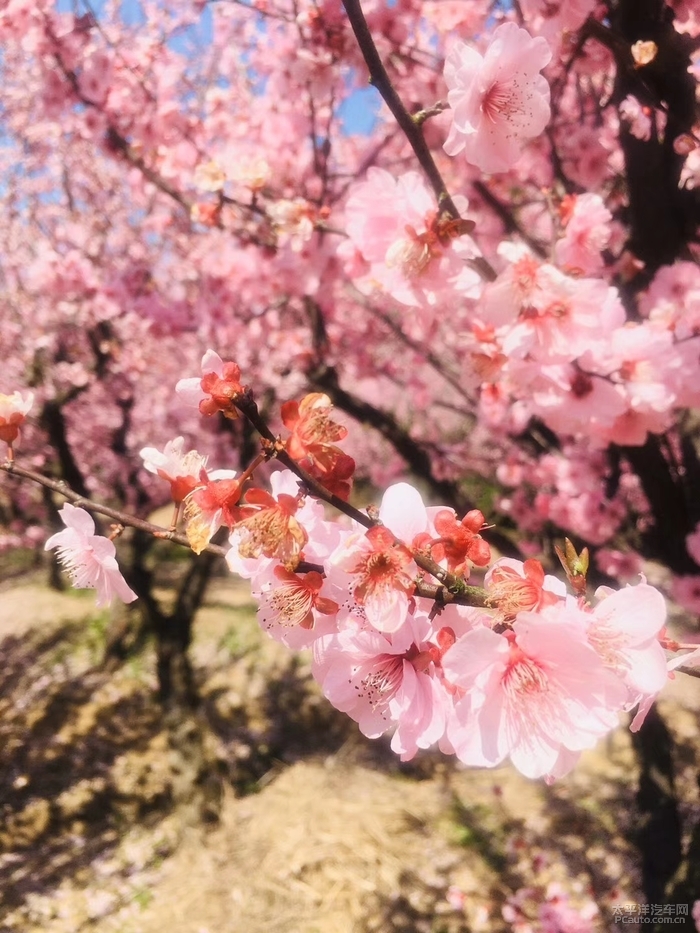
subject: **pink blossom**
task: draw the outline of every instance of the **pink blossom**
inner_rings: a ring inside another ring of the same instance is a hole
[[[146,470],[155,474],[170,483],[173,501],[178,505],[201,482],[200,477],[202,471],[206,465],[206,458],[193,449],[184,453],[184,438],[181,436],[167,442],[162,452],[150,447],[143,448],[140,452]]]
[[[545,575],[543,566],[538,560],[530,559],[524,562],[510,558],[500,558],[489,569],[485,577],[484,584],[490,605],[495,606],[505,617],[515,617],[519,612],[539,610],[544,606],[553,604],[566,597],[566,587],[563,582],[550,575]]]
[[[409,600],[414,590],[414,578],[418,571],[408,547],[395,541],[412,543],[414,538],[429,530],[428,515],[419,493],[407,483],[400,483],[392,486],[385,492],[379,512],[381,524],[364,533],[355,531],[348,535],[326,564],[326,572],[333,583],[351,590],[355,602],[363,607],[368,621],[380,632],[391,633],[398,631],[406,619],[409,611]]]
[[[588,350],[593,352],[607,347],[610,335],[625,323],[625,312],[617,290],[597,278],[577,278],[565,274],[553,265],[536,260],[523,247],[500,250],[509,263],[498,278],[486,288],[478,306],[479,317],[483,323],[493,325],[503,353],[510,357],[533,359],[544,365],[580,358]],[[531,370],[536,376],[540,373],[541,365]]]
[[[449,219],[440,219],[433,196],[419,172],[407,172],[396,178],[383,169],[373,167],[368,170],[366,179],[352,186],[345,209],[346,225],[349,243],[340,248],[339,253],[345,258],[347,270],[364,292],[379,287],[403,304],[411,306],[436,304],[438,294],[449,287],[450,293],[468,291],[477,281],[475,274],[465,266],[464,259],[476,256],[477,250],[470,237],[459,235],[460,227],[451,225]],[[458,195],[454,201],[462,214],[466,212],[469,202]],[[358,261],[358,252],[368,265],[364,269]]]
[[[211,393],[204,388],[202,384],[206,377],[218,377],[221,381],[226,379],[226,367],[236,364],[225,363],[214,350],[210,349],[204,353],[201,363],[202,377],[190,377],[181,379],[176,383],[175,391],[185,405],[201,409],[202,403],[209,399]],[[202,412],[208,414],[211,412]]]
[[[241,496],[243,484],[238,480],[236,471],[222,469],[208,473],[202,468],[196,487],[185,498],[185,520],[187,537],[193,551],[197,554],[202,552],[218,529],[225,523],[231,529],[238,517],[235,510]]]
[[[544,421],[550,428],[564,436],[590,435],[604,432],[611,429],[617,417],[623,415],[626,409],[624,396],[618,387],[595,373],[590,374],[571,363],[560,366],[544,366],[540,371],[540,377],[531,387],[530,410]]]
[[[692,668],[700,666],[700,647],[667,660],[668,679],[674,677],[673,672],[680,667],[687,666]],[[660,686],[657,691],[645,694],[641,699],[636,713],[630,725],[630,731],[637,732],[641,728],[661,689]],[[676,578],[679,579],[700,579],[697,577],[692,578]],[[687,644],[679,647],[689,647]]]
[[[599,927],[597,921],[598,909],[594,902],[590,901],[581,908],[577,908],[570,904],[566,895],[553,894],[548,891],[546,902],[539,907],[539,918],[541,926],[541,933],[594,933]]]
[[[78,85],[81,95],[89,101],[95,104],[103,104],[107,96],[113,78],[112,69],[112,63],[109,57],[103,52],[95,52],[86,59],[81,73],[78,78]]]
[[[455,885],[451,885],[447,890],[445,898],[451,909],[455,911],[464,911],[466,905],[468,901],[467,896],[460,888]]]
[[[488,14],[480,0],[423,0],[421,7],[421,13],[435,28],[442,35],[452,32],[458,27],[463,34],[471,35],[476,34]]]
[[[671,330],[677,338],[687,338],[700,331],[700,270],[695,262],[678,261],[671,265],[662,266],[656,273],[646,292],[641,295],[639,303],[640,313],[651,321],[666,329]]]
[[[211,160],[197,165],[193,175],[193,183],[198,190],[204,192],[217,192],[222,190],[226,181],[226,174],[219,164],[215,160]]]
[[[645,695],[659,692],[668,679],[665,653],[658,639],[666,621],[666,606],[661,592],[643,582],[634,587],[628,586],[616,592],[603,588],[597,590],[596,597],[600,600],[592,611],[588,631],[588,639],[608,668],[615,671],[630,691],[629,706],[635,705]]]
[[[332,562],[352,577],[351,587],[355,601],[364,607],[368,620],[379,631],[389,633],[397,631],[405,621],[409,607],[409,599],[414,589],[413,577],[416,571],[410,552],[404,545],[395,545],[394,535],[386,528],[377,525],[362,536],[354,536],[344,550],[336,555]]]
[[[531,306],[544,288],[544,263],[532,256],[525,246],[505,244],[498,251],[505,261],[505,267],[496,280],[485,289],[478,306],[480,319],[496,328],[513,323],[524,308]]]
[[[670,378],[678,362],[671,332],[656,329],[647,321],[635,325],[631,324],[615,329],[610,336],[609,358],[611,368],[616,368],[626,403],[626,410],[618,416],[609,432],[602,433],[605,439],[615,443],[637,445],[643,444],[648,433],[662,433],[668,426],[676,398],[674,381]]]
[[[543,265],[539,270],[536,289],[531,296],[531,304],[521,307],[519,317],[510,330],[504,334],[502,344],[505,354],[519,357],[530,356],[544,364],[579,358],[588,350],[595,350],[616,327],[621,327],[626,319],[618,291],[599,279],[567,276],[551,265]]]
[[[593,933],[600,926],[594,922],[599,912],[597,905],[591,899],[578,906],[571,905],[568,895],[558,883],[550,883],[546,889],[539,887],[521,888],[509,897],[502,909],[503,918],[512,925],[513,933],[534,933],[535,929],[539,933]],[[536,912],[539,923],[535,926],[527,919],[533,917]]]
[[[227,175],[231,180],[248,189],[255,192],[262,190],[270,179],[271,173],[270,163],[260,154],[248,156],[237,156],[235,161],[227,170]]]
[[[302,198],[291,200],[283,199],[272,203],[268,207],[267,212],[280,244],[288,244],[293,252],[301,252],[305,243],[311,238],[314,230],[314,207]]]
[[[470,510],[460,521],[452,509],[436,509],[432,519],[434,530],[434,540],[427,534],[419,538],[418,545],[428,547],[432,557],[451,572],[468,580],[471,564],[481,567],[487,566],[492,558],[489,544],[478,534],[486,525],[483,513],[478,509]]]
[[[334,633],[337,629],[335,617],[338,611],[338,603],[324,594],[333,591],[326,580],[314,570],[300,576],[278,565],[266,574],[267,579],[261,584],[259,577],[255,585],[260,587],[258,614],[259,622],[271,637],[295,650],[310,646],[319,637]]]
[[[312,497],[306,497],[295,516],[309,537],[304,549],[304,558],[311,562],[322,564],[340,544],[342,533],[338,523],[326,520],[323,504]],[[239,549],[248,536],[243,528],[235,527],[229,539],[231,547],[225,558],[230,570],[245,579],[251,579],[253,593],[258,594],[264,592],[277,561],[265,556],[254,558],[242,556]],[[277,470],[270,476],[270,484],[273,496],[277,498],[283,495],[295,497],[299,492],[299,478],[289,470]]]
[[[551,0],[521,0],[521,9],[526,20],[536,34],[545,36],[555,49],[559,43],[565,48],[567,41],[571,41],[576,32],[583,24],[586,18],[596,8],[596,0],[562,0],[562,2],[551,2]]]
[[[501,635],[484,627],[465,633],[441,659],[446,678],[464,692],[448,725],[447,736],[458,757],[468,765],[496,766],[508,756],[519,771],[532,778],[550,774],[560,776],[576,761],[576,754],[616,726],[618,712],[625,704],[626,690],[616,674],[608,670],[586,639],[586,616],[570,601],[545,608],[541,613],[523,612],[518,615],[511,632]]]
[[[199,380],[195,377],[180,379],[176,385],[176,392],[188,406],[196,405],[201,414],[208,416],[221,412],[225,417],[235,420],[239,413],[235,406],[235,398],[246,389],[240,382],[241,372],[239,366],[233,361],[224,362],[214,350],[207,350],[201,361],[202,376]]]
[[[620,492],[611,498],[606,490],[607,463],[604,456],[582,443],[564,445],[559,454],[546,454],[527,464],[526,478],[508,500],[501,500],[500,507],[506,509],[521,528],[527,531],[539,532],[547,520],[564,529],[570,529],[592,544],[602,544],[613,535],[626,515],[626,504]],[[637,511],[645,511],[643,502],[637,505]],[[532,487],[533,492],[527,492],[527,486]]]
[[[594,558],[596,566],[605,574],[618,580],[625,580],[638,578],[642,568],[642,561],[638,554],[630,551],[622,551],[612,548],[600,548],[595,553]]]
[[[562,130],[557,132],[557,143],[561,152],[567,176],[582,186],[589,189],[597,189],[611,172],[610,160],[616,141],[609,132],[602,132],[600,127],[587,124],[571,125],[567,123],[565,132]]]
[[[569,211],[565,226],[564,237],[557,242],[555,248],[555,259],[558,264],[568,270],[584,275],[598,275],[603,269],[604,265],[601,253],[608,245],[611,233],[610,226],[612,215],[599,195],[588,193],[572,197],[568,205]]]
[[[303,550],[308,541],[308,534],[297,516],[305,497],[300,491],[297,495],[281,494],[275,497],[264,489],[253,487],[247,490],[244,501],[236,510],[235,529],[240,532],[238,551],[242,557],[257,559],[263,557],[281,562],[287,570],[294,570],[302,557]]]
[[[391,746],[405,760],[412,758],[419,748],[427,748],[441,739],[445,729],[446,711],[451,705],[451,697],[442,685],[439,675],[440,647],[438,633],[431,625],[425,612],[420,611],[408,618],[401,630],[389,636],[369,628],[348,627],[333,635],[320,638],[313,644],[313,672],[331,703],[356,721],[364,735],[374,739],[395,725]],[[440,624],[449,623],[453,617],[446,611],[440,618]]]
[[[672,599],[680,605],[689,613],[696,615],[700,615],[700,575],[682,575],[673,577],[671,591]]]
[[[453,120],[444,148],[451,157],[465,149],[466,160],[488,173],[503,172],[511,168],[518,159],[524,143],[542,132],[550,119],[550,90],[546,79],[539,73],[551,60],[551,50],[543,37],[534,38],[513,23],[504,23],[495,30],[484,56],[463,43],[456,43],[446,59],[445,79],[449,89],[448,100],[453,112]]]
[[[49,537],[45,544],[45,550],[57,548],[58,558],[72,579],[72,584],[77,588],[95,588],[97,592],[97,607],[109,606],[115,595],[127,604],[138,597],[126,583],[118,567],[114,542],[104,537],[95,535],[95,525],[91,516],[84,510],[66,503],[59,513],[67,528]]]

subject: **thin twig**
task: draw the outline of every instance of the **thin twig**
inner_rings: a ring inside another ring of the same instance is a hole
[[[516,219],[510,207],[506,205],[497,198],[483,181],[473,182],[473,187],[477,193],[496,214],[502,221],[507,233],[516,233],[536,255],[542,258],[547,258],[547,251],[543,245],[525,231]]]
[[[94,501],[71,490],[64,481],[57,481],[21,466],[13,459],[0,464],[0,469],[6,473],[27,479],[59,494],[78,507],[84,508],[112,519],[120,525],[134,527],[158,538],[168,540],[191,549],[187,536]],[[486,605],[485,592],[481,587],[468,586],[461,580],[448,573],[433,561],[420,555],[414,555],[414,561],[420,567],[443,581],[444,585],[428,584],[421,580],[415,581],[414,595],[435,601],[439,605],[455,604],[482,607]],[[308,474],[284,451],[277,451],[276,457],[295,473],[314,496],[335,505],[339,503],[346,507],[342,510],[366,527],[373,527],[380,523],[329,493]],[[228,551],[225,547],[209,544],[202,551],[225,559]],[[303,573],[314,571],[324,574],[323,566],[302,561],[296,569]],[[265,436],[271,433],[268,428]]]
[[[393,86],[376,47],[358,0],[343,0],[344,7],[369,71],[370,81],[379,92],[385,101],[414,151],[435,193],[439,207],[455,219],[459,219],[460,215],[449,193],[423,136],[422,130],[405,108]]]
[[[674,669],[676,671],[696,678],[700,678],[700,669],[684,666],[680,666]]]
[[[160,538],[168,540],[191,549],[190,544],[186,536],[116,509],[100,504],[73,491],[64,481],[55,480],[21,466],[14,460],[0,463],[0,469],[10,475],[14,475],[28,479],[44,487],[56,492],[75,505],[103,515],[114,520],[122,525],[133,527],[146,532]],[[202,550],[220,557],[225,557],[228,549],[215,545],[209,544]]]

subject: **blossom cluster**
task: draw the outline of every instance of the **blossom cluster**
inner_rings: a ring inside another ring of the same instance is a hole
[[[616,592],[599,589],[594,606],[573,595],[536,560],[491,559],[483,514],[476,509],[460,519],[452,509],[425,506],[418,490],[406,482],[390,485],[369,528],[355,520],[328,520],[323,504],[310,494],[297,473],[287,469],[272,473],[270,493],[253,487],[243,494],[236,479],[220,480],[222,492],[217,498],[205,471],[186,501],[185,518],[188,529],[205,515],[211,533],[223,525],[230,527],[228,568],[250,581],[262,628],[290,649],[311,648],[314,674],[331,703],[357,721],[363,733],[372,739],[392,730],[391,746],[404,760],[433,745],[472,766],[495,766],[508,759],[526,776],[555,778],[568,772],[583,751],[616,726],[621,712],[640,707],[632,727],[638,728],[652,700],[669,677],[664,649],[666,611],[663,596],[644,581]],[[346,435],[331,419],[329,399],[314,393],[283,409],[284,424],[293,431],[283,446],[309,465],[325,463],[333,476],[332,463],[345,455],[333,443]],[[486,571],[478,607],[438,601],[423,594],[420,585],[430,580],[421,555],[436,563],[431,574],[451,574],[464,585],[475,568]],[[213,412],[211,371],[223,373],[229,365],[210,350],[204,357],[199,390],[193,394],[194,380],[182,380],[177,390],[204,413]],[[165,448],[170,454],[175,445],[181,456],[163,476],[173,487],[201,467],[193,451],[183,455],[180,438]],[[235,405],[246,388],[237,383],[237,391],[225,401]],[[143,450],[146,465],[153,470],[154,452]]]
[[[570,196],[561,206],[562,233],[555,243],[554,262],[539,260],[525,245],[503,244],[500,249],[503,267],[496,280],[480,290],[473,305],[475,277],[464,261],[477,253],[469,237],[439,240],[432,213],[425,208],[431,197],[424,182],[413,172],[394,180],[385,172],[374,168],[366,180],[353,187],[347,205],[349,270],[362,290],[380,289],[399,302],[427,309],[458,295],[470,305],[470,316],[460,337],[464,352],[464,380],[479,387],[482,420],[494,429],[514,429],[537,417],[560,436],[584,439],[596,449],[612,442],[642,446],[649,434],[668,430],[678,408],[700,406],[700,390],[694,377],[698,354],[696,302],[671,305],[669,291],[680,274],[697,291],[700,275],[696,267],[661,271],[644,304],[651,308],[644,320],[628,322],[619,290],[600,277],[604,253],[614,237],[612,215],[597,194]],[[424,316],[421,336],[428,337],[432,317]]]
[[[311,649],[313,674],[332,704],[355,720],[364,734],[373,739],[391,730],[391,748],[405,760],[434,745],[469,766],[493,767],[509,759],[525,776],[554,779],[568,773],[583,752],[617,725],[622,712],[639,708],[631,727],[637,729],[670,674],[663,646],[672,646],[665,633],[666,607],[661,593],[644,581],[617,591],[599,588],[591,605],[579,584],[569,594],[564,583],[546,573],[539,560],[492,559],[483,513],[474,509],[461,518],[450,508],[426,507],[418,490],[404,481],[388,487],[377,510],[330,519],[319,497],[344,502],[349,494],[354,464],[336,445],[347,432],[331,418],[330,400],[317,392],[283,407],[283,422],[291,433],[268,448],[270,455],[289,456],[293,468],[272,472],[270,491],[246,485],[255,466],[244,473],[206,470],[206,459],[195,450],[186,451],[181,436],[167,443],[163,451],[145,447],[141,453],[145,467],[168,483],[176,509],[175,528],[183,505],[186,534],[194,551],[203,550],[219,527],[229,528],[228,568],[250,582],[262,629],[292,650]],[[95,586],[102,606],[115,595],[127,602],[137,597],[118,571],[113,542],[95,535],[94,521],[84,510],[67,504],[60,513],[67,528],[48,539],[78,586]],[[238,367],[209,350],[203,359],[201,378],[181,380],[177,392],[207,416],[219,412],[229,416],[250,398]],[[585,565],[571,560],[567,572],[572,583],[581,566],[585,585]],[[484,575],[480,586],[469,587],[474,570]]]
[[[439,606],[416,593],[416,584],[425,577],[412,558],[423,549],[442,556],[437,563],[447,571],[451,559],[460,560],[462,579],[469,577],[469,565],[489,562],[488,549],[476,530],[469,530],[450,510],[425,507],[417,490],[404,482],[387,489],[378,512],[379,524],[371,529],[324,520],[323,508],[313,500],[298,497],[298,478],[287,470],[272,475],[273,499],[298,498],[296,517],[307,538],[298,558],[323,570],[295,574],[269,546],[267,558],[251,562],[245,555],[246,531],[234,527],[227,562],[232,570],[250,579],[261,625],[270,636],[293,648],[312,648],[314,675],[331,703],[357,721],[363,733],[372,739],[392,729],[391,748],[405,760],[434,745],[468,765],[491,767],[509,759],[525,776],[554,778],[567,773],[583,751],[618,724],[620,713],[641,703],[644,709],[667,681],[668,673],[662,642],[666,611],[662,594],[644,582],[617,592],[598,591],[594,607],[569,595],[561,582],[545,574],[539,561],[502,558],[491,565],[484,580],[485,608],[456,605]],[[280,552],[285,558],[290,549],[280,542]]]

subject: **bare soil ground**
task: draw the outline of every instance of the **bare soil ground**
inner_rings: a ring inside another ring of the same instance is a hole
[[[260,632],[244,588],[230,579],[217,580],[196,622],[193,654],[202,697],[201,709],[184,721],[157,706],[152,648],[110,674],[101,665],[109,614],[95,612],[93,593],[53,593],[35,581],[0,590],[0,762],[0,933],[384,933],[460,933],[511,930],[501,916],[505,900],[524,887],[532,888],[534,901],[555,882],[578,904],[594,902],[599,909],[595,929],[612,929],[611,912],[614,905],[642,902],[636,849],[635,765],[628,732],[623,727],[586,758],[572,775],[550,787],[524,779],[509,768],[465,771],[436,753],[402,766],[385,743],[364,741],[353,723],[331,709],[310,680],[307,658],[291,655]],[[697,782],[699,682],[679,677],[660,706],[674,736],[677,787],[687,827],[700,819]]]

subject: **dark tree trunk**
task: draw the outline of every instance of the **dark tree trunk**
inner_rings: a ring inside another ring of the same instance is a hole
[[[147,562],[148,555],[155,542],[150,535],[136,531],[132,539],[132,562],[127,576],[129,584],[140,597],[114,624],[110,633],[105,654],[105,664],[109,667],[116,667],[142,647],[148,636],[155,636],[159,700],[166,705],[174,704],[192,708],[198,703],[197,691],[188,652],[191,644],[193,620],[204,599],[217,559],[211,554],[191,555],[187,569],[178,586],[172,611],[167,614],[153,594],[154,575]]]
[[[179,587],[174,610],[169,616],[159,615],[156,621],[157,655],[157,667],[159,687],[159,698],[163,703],[180,702],[192,707],[197,706],[198,698],[189,653],[192,637],[192,626],[195,614],[201,605],[214,568],[216,557],[206,553],[191,559],[189,568]]]
[[[637,290],[647,284],[659,267],[690,256],[687,243],[695,233],[699,221],[697,196],[693,191],[678,186],[685,157],[675,152],[674,143],[677,137],[691,132],[696,119],[695,79],[688,71],[693,40],[675,30],[673,12],[663,0],[620,0],[611,5],[610,28],[618,43],[614,50],[617,68],[614,101],[619,103],[630,93],[643,103],[666,109],[666,127],[661,139],[655,134],[647,141],[636,139],[626,128],[621,128],[620,140],[625,160],[625,171],[629,202],[630,250],[646,264],[643,274],[635,279],[634,286]],[[655,42],[658,50],[654,59],[642,68],[635,67],[631,54],[631,46],[639,40]]]
[[[664,904],[666,886],[679,867],[682,858],[681,823],[674,783],[674,768],[672,756],[673,740],[655,705],[650,711],[641,729],[633,737],[633,745],[640,770],[640,776],[636,800],[639,813],[639,825],[635,840],[641,854],[642,882],[644,894],[649,904]]]

